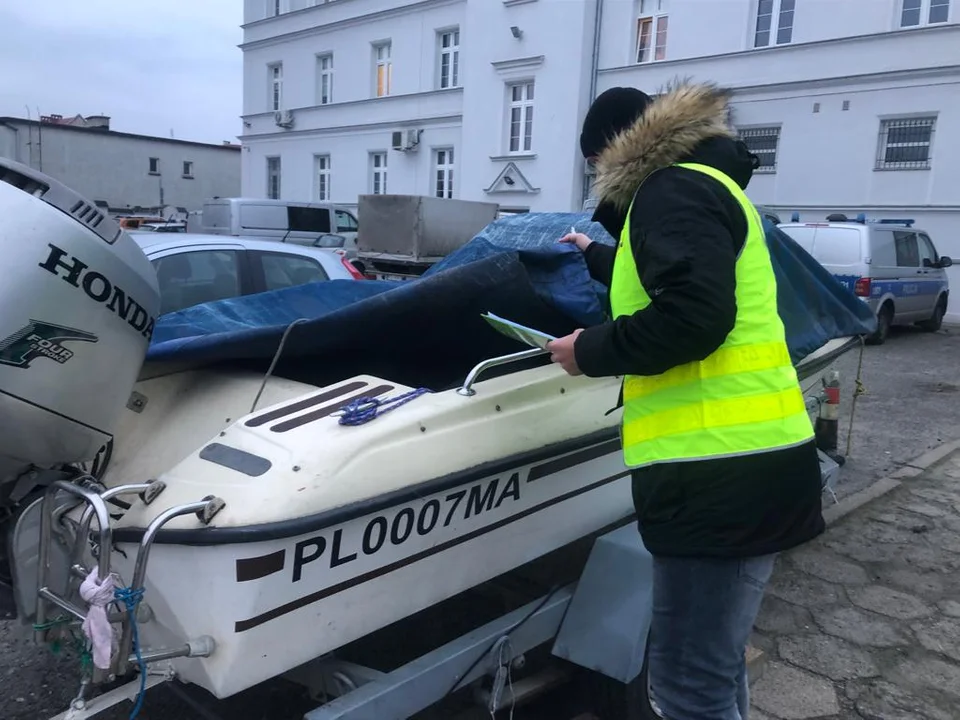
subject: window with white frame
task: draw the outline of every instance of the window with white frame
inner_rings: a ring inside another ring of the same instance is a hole
[[[182,166],[182,176],[185,178],[193,178],[193,171],[194,163],[191,161],[183,161]]]
[[[534,98],[534,80],[508,84],[509,109],[508,122],[508,153],[528,153],[532,151],[532,141]]]
[[[946,23],[949,19],[950,9],[950,0],[901,0],[900,27],[904,28],[932,24]]]
[[[435,170],[434,174],[435,180],[434,193],[436,197],[443,198],[453,198],[454,168],[454,148],[444,148],[435,150],[434,157],[434,162]]]
[[[331,160],[330,155],[315,155],[316,180],[317,182],[316,189],[317,201],[331,201]]]
[[[371,180],[371,190],[372,194],[386,194],[387,190],[387,152],[375,152],[370,154]]]
[[[283,68],[282,63],[275,63],[268,66],[269,88],[269,104],[270,110],[275,111],[282,109],[283,101]]]
[[[266,11],[267,17],[276,17],[284,12],[284,0],[266,0]]]
[[[267,197],[270,199],[280,199],[281,187],[281,157],[266,157],[267,169]]]
[[[773,45],[787,44],[791,42],[794,24],[795,6],[795,0],[759,0],[757,8],[757,15],[754,38],[754,48],[766,47]]]
[[[755,172],[771,173],[776,171],[779,139],[781,130],[779,126],[763,127],[743,128],[738,131],[739,139],[744,142],[750,152],[759,157],[759,166]]]
[[[148,169],[149,174],[160,174],[160,162],[159,158],[154,157],[150,157],[148,166],[149,170]]]
[[[936,118],[932,116],[881,120],[880,124],[876,170],[924,170],[930,168],[932,142],[935,129]]]
[[[382,97],[390,95],[391,91],[392,77],[392,62],[391,58],[392,44],[390,41],[374,44],[374,52],[375,74],[374,81],[376,97]]]
[[[666,53],[668,22],[668,0],[639,0],[636,42],[636,63],[642,63],[666,59]]]
[[[330,104],[333,100],[333,53],[325,53],[317,56],[317,102],[321,105]]]
[[[459,65],[460,33],[459,29],[450,29],[438,33],[438,49],[439,53],[438,84],[440,89],[459,87]]]

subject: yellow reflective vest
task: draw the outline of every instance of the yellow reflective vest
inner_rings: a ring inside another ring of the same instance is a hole
[[[737,183],[716,168],[693,163],[680,163],[676,166],[704,173],[722,183],[737,200],[746,215],[748,230],[746,241],[736,263],[736,324],[720,348],[702,361],[690,362],[654,376],[626,375],[623,386],[622,440],[625,463],[632,468],[657,463],[744,455],[801,444],[813,438],[813,429],[794,367],[789,356],[784,327],[778,313],[776,281],[759,214]],[[630,239],[630,206],[619,241],[610,288],[611,309],[614,317],[633,314],[652,302],[640,280]]]

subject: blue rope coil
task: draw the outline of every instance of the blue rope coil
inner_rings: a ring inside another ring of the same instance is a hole
[[[127,611],[131,625],[133,649],[139,666],[140,674],[140,688],[133,708],[128,720],[135,720],[142,707],[146,690],[146,683],[147,669],[141,653],[136,616],[136,610],[144,594],[144,588],[136,589],[127,587],[115,589],[115,599],[123,604]]]
[[[344,407],[339,418],[339,424],[346,426],[356,426],[364,424],[376,418],[377,416],[395,409],[413,400],[422,395],[431,392],[426,388],[419,388],[394,397],[381,400],[373,397],[360,397]]]

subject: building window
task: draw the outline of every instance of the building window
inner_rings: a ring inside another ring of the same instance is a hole
[[[317,56],[318,104],[323,105],[333,102],[333,55],[329,53]]]
[[[371,190],[372,194],[385,194],[387,191],[387,152],[375,152],[370,154],[371,172]]]
[[[900,23],[900,27],[915,27],[926,24],[946,23],[949,18],[950,0],[902,0]]]
[[[534,81],[528,81],[509,85],[508,89],[510,101],[509,105],[508,152],[513,153],[519,153],[532,152],[532,130],[534,103]]]
[[[668,21],[667,8],[668,0],[640,0],[639,15],[637,23],[636,63],[642,63],[666,59],[666,52]]]
[[[329,155],[317,155],[315,159],[317,183],[317,199],[320,201],[331,201],[331,159]]]
[[[183,161],[182,168],[182,176],[185,178],[193,178],[193,161]]]
[[[434,193],[436,197],[443,198],[453,198],[454,168],[454,152],[453,148],[435,150],[435,182]]]
[[[284,12],[283,6],[284,0],[266,0],[266,7],[267,17],[276,17]]]
[[[795,5],[795,0],[759,0],[755,30],[755,47],[766,47],[772,44],[786,44],[791,42],[794,23]],[[770,42],[775,37],[775,43]]]
[[[879,135],[876,170],[886,170],[929,169],[931,165],[931,149],[936,117],[916,117],[918,118],[890,119],[881,121]]]
[[[159,165],[159,158],[153,157],[149,157],[148,170],[149,174],[160,174]]]
[[[439,57],[438,80],[440,89],[459,87],[459,55],[460,35],[459,28],[438,33]]]
[[[282,63],[268,65],[269,87],[269,106],[272,111],[276,111],[282,109],[283,96],[283,70]]]
[[[743,129],[739,131],[739,139],[745,143],[750,152],[759,157],[759,166],[756,172],[762,172],[771,173],[776,171],[779,139],[780,135],[780,127],[761,127]]]
[[[280,157],[269,157],[266,159],[267,165],[267,197],[270,199],[280,199],[281,189],[281,161]]]
[[[375,75],[375,89],[376,97],[382,97],[390,95],[391,91],[392,75],[392,66],[391,55],[392,45],[390,41],[374,45]]]

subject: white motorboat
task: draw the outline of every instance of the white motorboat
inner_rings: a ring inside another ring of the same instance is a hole
[[[166,663],[178,677],[224,698],[313,660],[581,538],[632,522],[630,478],[619,449],[618,379],[570,378],[535,349],[489,359],[473,368],[459,386],[429,390],[364,373],[321,385],[237,368],[154,369],[147,365],[130,393],[127,364],[140,365],[148,333],[133,320],[139,307],[144,327],[157,310],[156,283],[149,266],[130,240],[57,182],[11,163],[0,193],[24,226],[0,237],[9,252],[18,230],[48,223],[60,233],[59,245],[15,250],[15,271],[35,272],[37,306],[25,310],[59,322],[46,340],[24,330],[14,341],[35,338],[22,356],[27,364],[0,366],[0,419],[31,418],[32,427],[68,438],[37,442],[25,450],[11,442],[0,446],[0,461],[15,467],[33,455],[49,476],[48,490],[20,514],[11,542],[18,606],[23,620],[34,623],[39,641],[55,640],[89,612],[78,585],[94,571],[134,591],[129,614],[111,613],[120,635],[106,676],[126,674],[137,663]],[[797,365],[801,378],[817,372],[859,342],[854,337],[833,339]],[[77,470],[104,441],[110,458],[105,472]],[[78,387],[65,397],[59,370],[68,360],[81,373]],[[31,360],[51,359],[18,395],[13,392]],[[88,343],[86,357],[59,345],[70,340]],[[379,408],[351,405],[364,397],[385,403]],[[123,358],[120,376],[110,360]]]
[[[144,532],[171,508],[203,505],[212,494],[223,506],[209,524],[192,512],[170,519],[154,535],[142,579],[151,619],[138,627],[143,650],[178,647],[207,635],[217,647],[208,657],[174,659],[176,675],[223,698],[267,680],[585,536],[631,521],[633,511],[628,470],[623,465],[618,436],[619,411],[607,414],[616,403],[619,381],[569,377],[554,365],[509,373],[447,391],[425,394],[361,426],[341,425],[339,412],[358,397],[397,398],[414,390],[381,378],[361,375],[322,389],[275,377],[267,386],[272,404],[247,413],[263,379],[260,375],[187,371],[140,382],[134,390],[147,400],[140,416],[117,434],[115,456],[103,480],[108,489],[155,478],[165,487],[149,505],[139,500],[113,520],[110,570],[137,587],[135,564]],[[800,364],[800,370],[817,367],[851,345],[847,339],[834,340]],[[47,587],[62,587],[65,577],[47,577]],[[97,564],[85,548],[84,567]],[[81,507],[67,517],[79,523]]]

